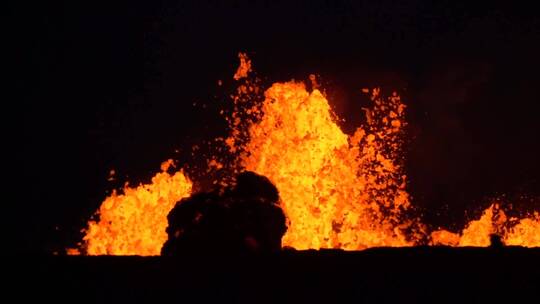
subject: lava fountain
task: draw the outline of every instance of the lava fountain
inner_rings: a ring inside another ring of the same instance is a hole
[[[282,207],[288,219],[288,230],[282,241],[283,245],[299,249],[338,248],[348,250],[359,250],[371,247],[388,246],[413,246],[429,240],[431,245],[466,246],[488,246],[490,234],[499,233],[507,245],[540,246],[540,216],[536,213],[522,219],[508,219],[496,204],[487,209],[480,219],[471,221],[460,234],[442,229],[429,233],[419,219],[409,215],[412,208],[406,188],[407,178],[403,168],[403,148],[406,124],[405,115],[406,106],[396,92],[385,98],[378,88],[361,90],[371,95],[372,107],[365,110],[366,122],[351,135],[345,134],[337,124],[338,119],[331,109],[329,101],[315,84],[310,92],[302,82],[275,83],[262,95],[258,79],[251,77],[251,60],[241,52],[239,67],[233,78],[241,83],[233,96],[234,110],[227,119],[231,130],[229,137],[223,140],[236,160],[237,170],[249,170],[268,177],[278,188],[282,201]],[[151,183],[133,188],[126,185],[121,194],[115,192],[104,200],[97,214],[99,220],[90,220],[83,239],[82,251],[91,255],[158,255],[166,239],[167,215],[179,199],[191,195],[192,183],[181,170],[171,174],[172,160],[162,164],[162,171],[154,176]],[[217,156],[209,160],[209,166],[222,167]]]
[[[269,177],[279,190],[283,201],[283,208],[290,222],[287,232],[283,240],[284,245],[299,249],[320,248],[339,248],[354,250],[377,246],[408,246],[414,243],[407,238],[403,230],[412,224],[402,219],[402,212],[410,207],[409,198],[405,188],[406,177],[402,172],[399,155],[405,107],[396,94],[386,100],[379,96],[379,90],[373,90],[372,97],[374,108],[369,112],[370,124],[364,128],[359,128],[353,136],[346,135],[336,123],[336,119],[327,100],[319,90],[307,91],[303,83],[290,82],[275,84],[267,90],[261,110],[264,114],[261,121],[252,125],[249,129],[250,140],[245,148],[241,161],[244,168]]]
[[[161,164],[161,171],[154,176],[150,184],[142,185],[133,188],[126,185],[121,194],[114,192],[104,200],[98,212],[99,221],[89,221],[84,239],[86,253],[90,255],[159,255],[162,245],[167,239],[166,229],[167,225],[167,215],[178,200],[191,194],[192,184],[181,170],[171,175],[167,172],[174,164],[171,159]]]
[[[469,222],[461,233],[454,233],[443,229],[435,231],[431,233],[432,245],[462,246],[468,246],[485,247],[490,245],[490,235],[495,234],[500,235],[506,245],[511,245],[529,247],[540,247],[540,214],[536,212],[523,218],[517,218],[515,217],[509,218],[496,202],[484,210],[480,218]]]

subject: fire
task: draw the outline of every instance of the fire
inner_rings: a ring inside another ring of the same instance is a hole
[[[485,247],[490,245],[490,234],[497,234],[501,236],[503,241],[506,245],[517,245],[527,247],[536,247],[540,246],[540,215],[536,212],[530,217],[526,217],[521,219],[513,218],[508,218],[503,210],[497,204],[493,204],[485,210],[484,210],[480,218],[469,222],[461,233],[453,233],[446,230],[439,230],[431,233],[432,243],[436,245],[461,246],[468,246]]]
[[[152,183],[133,188],[126,185],[123,190],[123,195],[115,192],[104,200],[98,212],[99,221],[90,221],[84,240],[87,254],[92,255],[159,255],[162,245],[167,239],[166,229],[167,225],[167,215],[179,199],[191,195],[192,183],[180,170],[172,175],[167,172],[173,164],[172,160],[168,160],[161,165],[162,172],[157,173],[152,179]]]

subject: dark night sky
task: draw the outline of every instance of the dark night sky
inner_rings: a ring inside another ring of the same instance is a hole
[[[60,5],[30,4],[17,13],[17,21],[13,37],[22,48],[20,55],[30,72],[23,74],[17,88],[30,95],[22,104],[22,153],[18,152],[25,182],[25,195],[15,202],[21,213],[18,230],[20,251],[48,251],[73,244],[80,236],[78,232],[109,191],[128,180],[135,183],[148,181],[163,160],[172,157],[188,162],[185,151],[175,155],[174,149],[188,150],[192,145],[224,134],[224,123],[216,111],[222,97],[235,86],[231,79],[237,64],[237,51],[247,51],[253,58],[255,69],[266,85],[276,81],[307,78],[310,73],[319,73],[337,113],[349,121],[343,128],[350,131],[364,119],[361,109],[367,102],[360,92],[361,87],[378,86],[399,91],[409,106],[410,137],[407,166],[413,203],[423,209],[428,223],[462,225],[465,211],[473,213],[486,206],[488,197],[506,194],[515,200],[522,195],[540,196],[540,121],[537,117],[540,76],[540,20],[532,8],[492,0],[489,5],[465,6],[452,1],[417,1],[398,4],[387,1],[313,1],[291,4],[286,1],[230,1],[224,6],[221,1],[165,2],[144,6],[92,2]],[[118,172],[117,183],[106,182],[110,168]],[[528,207],[540,209],[538,199]],[[216,85],[218,79],[226,81],[222,88]]]

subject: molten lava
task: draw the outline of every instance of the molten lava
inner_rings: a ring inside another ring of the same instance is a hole
[[[264,98],[260,98],[260,80],[249,76],[252,71],[251,60],[243,53],[239,53],[240,65],[233,78],[241,82],[235,95],[231,96],[235,110],[226,117],[231,131],[229,138],[222,140],[238,161],[233,171],[250,170],[268,177],[279,189],[283,208],[288,220],[288,229],[282,244],[299,249],[339,248],[349,250],[357,250],[377,246],[412,246],[420,243],[429,235],[419,220],[406,213],[412,208],[406,188],[407,179],[403,169],[403,147],[406,107],[396,93],[385,99],[379,89],[361,89],[365,93],[371,93],[372,108],[365,109],[366,123],[352,135],[345,134],[341,129],[327,99],[321,92],[315,76],[310,75],[313,90],[309,92],[302,82],[275,83],[265,93]],[[191,194],[192,183],[180,170],[172,175],[167,172],[172,163],[170,159],[162,165],[162,171],[154,176],[151,183],[133,188],[126,186],[121,194],[114,193],[104,200],[98,212],[99,220],[89,222],[84,239],[84,250],[91,255],[158,255],[166,239],[167,215],[178,200]],[[540,215],[536,213],[522,219],[508,218],[496,204],[486,209],[480,219],[471,221],[460,234],[441,229],[430,233],[431,245],[466,246],[488,246],[491,234],[500,234],[505,244],[531,247],[540,246]],[[208,162],[209,168],[220,169],[231,164],[212,157]]]
[[[493,204],[485,210],[484,210],[480,218],[469,222],[461,233],[453,233],[446,230],[440,230],[432,232],[431,237],[433,245],[464,246],[468,246],[485,247],[490,245],[490,235],[495,234],[500,235],[506,245],[515,245],[527,247],[540,247],[540,215],[536,212],[531,216],[520,219],[516,218],[508,218],[498,204]]]
[[[399,155],[405,107],[396,94],[386,100],[379,96],[379,90],[373,90],[372,100],[375,107],[370,111],[371,123],[364,128],[359,128],[353,136],[345,135],[337,124],[327,99],[316,89],[309,93],[301,82],[275,83],[267,92],[261,110],[264,114],[262,120],[249,128],[250,140],[241,159],[243,166],[247,169],[269,177],[279,190],[283,201],[283,208],[290,223],[282,244],[299,249],[320,248],[339,248],[354,250],[377,246],[408,246],[413,244],[402,231],[412,224],[402,219],[401,213],[410,206],[408,196],[405,190],[405,176],[402,172]]]
[[[180,199],[191,194],[192,184],[190,180],[186,178],[181,170],[171,175],[167,171],[173,164],[172,160],[168,160],[161,165],[162,172],[157,173],[152,179],[152,183],[134,188],[125,186],[121,195],[115,192],[104,200],[98,212],[99,221],[90,221],[84,238],[86,253],[90,255],[159,255],[162,245],[167,239],[166,228],[168,224],[167,219],[168,213]]]
[[[252,71],[251,66],[251,61],[245,53],[239,53],[238,56],[240,60],[240,64],[237,70],[237,71],[233,77],[235,80],[239,80],[239,79],[248,77],[248,74]]]
[[[506,245],[512,245],[528,247],[540,247],[540,213],[535,212],[527,218],[519,219],[518,223],[512,227],[507,230],[503,240]]]

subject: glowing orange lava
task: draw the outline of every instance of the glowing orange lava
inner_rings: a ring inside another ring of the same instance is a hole
[[[169,212],[180,199],[191,194],[192,183],[185,176],[181,170],[171,175],[167,171],[173,164],[172,160],[168,160],[161,165],[162,172],[157,173],[152,179],[152,183],[134,188],[125,186],[121,195],[115,192],[104,200],[98,212],[99,221],[90,221],[84,238],[86,253],[90,255],[159,255],[162,245],[167,239],[166,229],[167,225],[167,216]]]
[[[250,170],[266,176],[277,186],[288,221],[288,229],[282,245],[302,249],[336,248],[356,250],[377,246],[412,246],[419,243],[429,235],[430,245],[465,246],[489,246],[491,233],[500,234],[505,245],[540,246],[540,215],[536,213],[522,219],[510,218],[495,204],[486,209],[480,219],[469,222],[460,234],[441,229],[429,234],[419,220],[406,214],[412,208],[406,188],[406,176],[403,170],[403,144],[406,107],[396,93],[384,98],[379,89],[361,89],[365,93],[371,93],[372,106],[364,110],[366,123],[350,135],[345,134],[341,129],[326,97],[321,92],[315,75],[309,75],[313,91],[308,91],[302,82],[274,83],[265,93],[264,98],[258,98],[261,91],[258,79],[250,78],[251,61],[245,53],[239,53],[240,65],[233,79],[241,81],[236,94],[232,96],[234,111],[226,117],[232,133],[224,141],[230,153],[236,156],[239,166],[233,171]],[[162,171],[154,176],[151,183],[133,188],[126,186],[121,195],[115,192],[104,200],[98,212],[99,221],[89,221],[84,240],[83,251],[91,255],[158,255],[166,239],[167,215],[178,200],[191,194],[192,183],[180,170],[172,175],[166,171],[174,163],[170,160],[162,164]],[[213,157],[208,160],[209,168],[220,169],[228,165]],[[76,250],[70,249],[67,253],[76,254]]]
[[[359,128],[353,136],[345,135],[338,125],[326,98],[316,89],[309,93],[302,82],[275,83],[266,93],[266,98],[261,109],[264,114],[261,121],[251,126],[249,130],[250,139],[242,158],[242,164],[247,169],[269,177],[277,186],[283,201],[283,208],[290,223],[282,244],[299,249],[317,248],[339,248],[353,250],[376,246],[408,246],[414,244],[402,230],[410,226],[411,222],[404,220],[400,214],[410,206],[399,159],[400,141],[403,126],[404,106],[396,94],[387,99],[380,97],[378,88],[372,91],[373,108],[370,112],[370,124],[364,128]]]
[[[535,212],[530,216],[519,220],[517,224],[507,230],[504,236],[503,240],[506,245],[512,245],[528,247],[540,247],[540,213]]]
[[[240,60],[240,65],[237,70],[237,71],[233,77],[235,80],[239,80],[239,79],[248,77],[248,73],[251,72],[251,61],[245,53],[239,53],[238,56]]]
[[[485,247],[490,245],[490,234],[497,234],[501,236],[505,245],[517,245],[527,247],[536,247],[540,246],[540,215],[536,212],[531,216],[520,219],[514,218],[508,218],[498,204],[493,204],[485,210],[484,210],[480,218],[469,222],[461,233],[453,233],[446,230],[438,230],[431,233],[432,245],[465,246]]]

